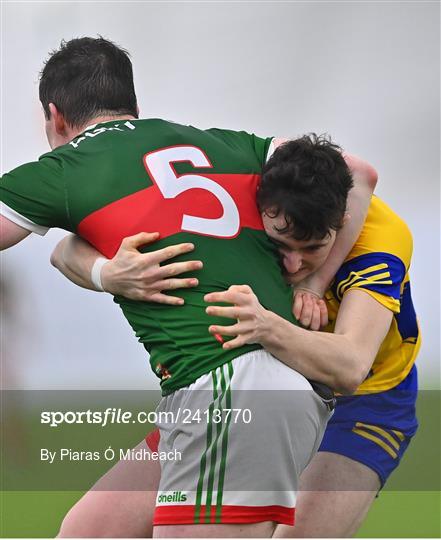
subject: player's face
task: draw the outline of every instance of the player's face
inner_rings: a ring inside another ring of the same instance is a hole
[[[270,217],[263,212],[262,217],[264,226],[266,233],[277,246],[288,278],[294,284],[299,282],[320,268],[326,260],[334,244],[336,236],[336,232],[332,230],[329,231],[328,235],[321,239],[312,239],[305,241],[296,240],[293,235],[294,228],[285,233],[281,233],[276,229],[282,229],[286,226],[286,222],[283,216]]]

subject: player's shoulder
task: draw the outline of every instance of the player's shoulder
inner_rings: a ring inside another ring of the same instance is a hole
[[[144,118],[131,121],[137,129],[152,131],[165,131],[169,133],[175,132],[177,134],[193,135],[208,136],[222,138],[234,137],[235,136],[249,137],[251,135],[245,131],[240,131],[219,127],[213,127],[205,128],[191,124],[181,123],[171,119],[157,118]]]
[[[22,178],[22,177],[27,180],[37,179],[49,179],[53,177],[59,177],[62,173],[63,170],[62,157],[53,151],[41,155],[37,160],[32,161],[22,164],[7,172],[1,176],[2,183],[10,180],[15,181]]]
[[[274,136],[267,137],[263,137],[258,135],[251,131],[245,130],[232,129],[220,127],[211,127],[203,131],[213,136],[218,137],[225,140],[237,141],[241,141],[247,144],[254,144],[258,141],[263,141],[268,142],[268,144],[274,140]]]
[[[413,248],[413,241],[411,232],[406,222],[379,197],[373,196],[363,228],[346,261],[362,258],[378,259],[380,263],[382,258],[396,258],[402,261],[402,262],[407,269],[410,264],[410,260]]]

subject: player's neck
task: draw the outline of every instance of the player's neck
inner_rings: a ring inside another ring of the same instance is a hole
[[[137,119],[132,115],[102,115],[104,116],[99,116],[89,120],[78,131],[77,135],[81,133],[86,129],[91,126],[101,123],[113,121],[133,120]]]
[[[52,150],[70,142],[86,130],[100,123],[114,121],[119,121],[136,120],[136,117],[132,115],[102,115],[91,119],[80,127],[71,127],[66,123],[63,124],[63,132],[56,132],[56,138],[48,136],[48,140]]]
[[[79,128],[69,128],[67,125],[67,130],[64,136],[65,138],[61,144],[65,144],[71,141],[87,129],[100,123],[114,121],[134,120],[137,118],[132,115],[101,115],[103,116],[98,116],[87,121],[84,125]],[[51,147],[56,148],[57,144]]]

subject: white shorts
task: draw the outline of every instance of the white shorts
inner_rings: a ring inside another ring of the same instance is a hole
[[[278,360],[266,351],[258,350],[241,356],[201,377],[191,385],[163,398],[157,408],[158,426],[160,431],[159,450],[175,457],[161,463],[161,477],[154,520],[154,525],[224,523],[250,523],[268,521],[293,525],[299,477],[315,453],[321,441],[327,422],[331,415],[327,406],[313,390],[307,379]]]

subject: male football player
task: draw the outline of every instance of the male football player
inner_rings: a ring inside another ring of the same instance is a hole
[[[249,286],[233,287],[228,292],[207,294],[206,300],[210,302],[226,302],[236,307],[208,307],[209,314],[239,319],[233,326],[210,325],[210,332],[233,337],[222,346],[228,350],[246,343],[258,342],[278,358],[308,377],[325,383],[335,390],[354,395],[338,397],[335,413],[328,424],[319,451],[301,477],[295,528],[280,525],[275,536],[300,537],[352,537],[361,524],[378,491],[399,463],[417,429],[415,405],[417,394],[417,375],[415,360],[422,341],[412,300],[409,274],[413,245],[411,234],[405,222],[382,201],[374,195],[362,232],[325,295],[326,304],[319,300],[315,313],[325,323],[329,311],[329,322],[325,332],[308,332],[285,321],[262,307]],[[317,179],[315,192],[305,193],[289,166],[292,156],[288,144],[277,151],[266,167],[258,196],[266,232],[278,246],[289,281],[295,285],[320,266],[332,247],[336,234],[331,230],[326,236],[319,230],[311,236],[307,233],[307,215],[304,211],[309,195],[319,197],[323,190]],[[293,197],[283,196],[288,186]],[[296,306],[297,314],[302,321],[300,306]],[[311,321],[309,313],[305,313],[305,323]]]
[[[196,286],[185,292],[185,304],[177,310],[167,306],[116,298],[124,314],[150,354],[151,366],[160,379],[164,397],[159,407],[166,412],[175,412],[184,402],[196,410],[222,409],[231,403],[240,408],[248,407],[273,420],[265,423],[273,432],[273,459],[258,476],[252,466],[244,470],[237,457],[246,453],[250,464],[260,464],[266,455],[256,442],[261,434],[256,423],[246,432],[227,422],[214,437],[212,414],[207,425],[191,426],[191,431],[161,425],[161,445],[173,444],[182,452],[183,462],[166,462],[162,470],[154,522],[156,536],[271,536],[277,523],[293,524],[298,475],[307,465],[319,443],[329,415],[328,408],[303,375],[279,362],[256,343],[228,352],[206,331],[210,318],[205,312],[204,293],[219,291],[238,281],[249,283],[269,309],[295,323],[291,313],[291,292],[284,281],[271,242],[264,232],[255,197],[261,170],[272,148],[277,146],[272,138],[263,139],[246,133],[214,129],[204,131],[160,120],[139,120],[131,64],[126,52],[104,39],[80,38],[63,44],[44,66],[40,83],[40,98],[46,115],[46,132],[52,151],[36,162],[25,164],[4,175],[1,182],[2,218],[1,248],[12,246],[32,232],[42,234],[52,226],[78,233],[108,257],[115,255],[124,237],[146,230],[159,230],[159,246],[166,250],[156,260],[156,265],[177,253],[183,253],[180,270],[200,267],[199,261],[188,261],[186,254],[197,240],[198,256],[205,261]],[[352,223],[340,237],[333,254],[342,259],[357,236],[372,190],[372,180],[364,178],[351,193]],[[345,200],[352,183],[350,172],[339,151],[331,144],[322,146],[316,157],[317,173],[339,176],[346,188],[340,197]],[[275,390],[269,407],[252,397],[248,389]],[[168,494],[183,490],[186,495],[177,501]],[[303,390],[294,393],[280,390]],[[226,258],[233,263],[221,264]]]
[[[330,322],[325,333],[304,331],[263,308],[249,286],[233,286],[227,292],[206,294],[205,301],[229,303],[235,307],[207,307],[207,313],[239,320],[232,326],[210,325],[210,333],[233,337],[222,346],[228,351],[245,343],[259,343],[293,368],[349,396],[339,396],[336,411],[329,423],[318,453],[302,475],[296,509],[295,527],[278,526],[275,536],[316,537],[351,537],[359,527],[378,491],[398,464],[417,428],[415,410],[417,375],[414,363],[420,344],[420,336],[411,297],[408,273],[412,251],[412,237],[406,224],[381,200],[374,197],[361,233],[326,294],[326,304],[309,297],[304,300],[303,315],[299,305],[294,306],[299,317],[315,327],[326,324],[329,309]],[[264,168],[258,198],[266,232],[278,247],[288,279],[295,285],[317,271],[328,257],[336,238],[335,230],[320,222],[320,210],[332,204],[339,187],[318,175],[313,178],[304,172],[311,158],[297,140],[279,147]],[[127,494],[130,505],[121,506],[122,494],[117,491],[119,485],[130,486],[130,474],[120,465],[74,508],[63,523],[62,534],[94,532],[110,535],[129,534],[139,536],[149,534],[149,525],[136,519],[143,510],[148,517],[149,495],[138,491]],[[105,265],[106,285],[115,292],[136,297],[151,294],[149,278],[139,276],[148,262],[136,253],[136,237],[129,248],[123,247],[115,260]],[[79,251],[78,239],[64,239],[56,253],[57,264],[67,275],[66,261],[87,279],[87,273],[98,253],[83,244],[84,252]],[[159,471],[149,463],[140,463],[131,471],[148,492],[154,491]],[[157,449],[159,433],[154,431],[146,440],[152,450]],[[90,508],[99,515],[104,526],[92,525]],[[130,262],[131,269],[121,274],[125,259]],[[89,257],[88,271],[80,265]]]

